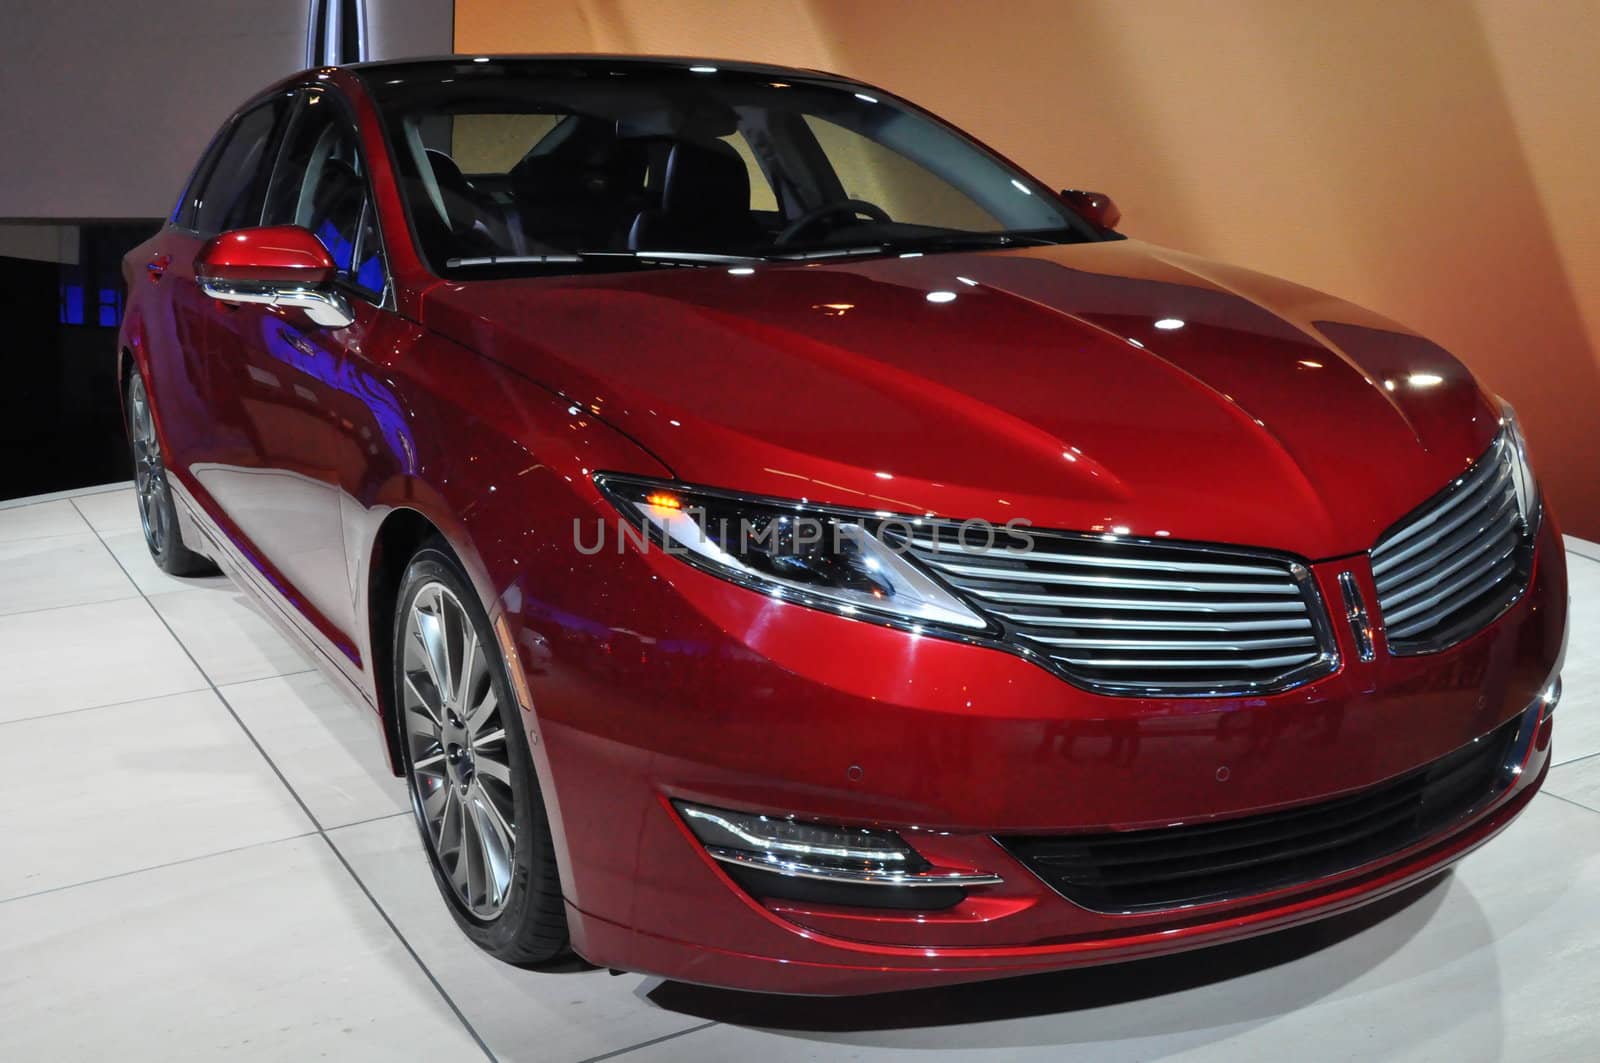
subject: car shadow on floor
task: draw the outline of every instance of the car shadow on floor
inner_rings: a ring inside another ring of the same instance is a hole
[[[1399,950],[1430,918],[1444,900],[1449,871],[1350,913],[1245,940],[1174,955],[1115,964],[928,989],[855,997],[794,997],[726,990],[667,981],[641,986],[640,995],[665,1010],[729,1024],[798,1033],[843,1034],[963,1025],[1049,1015],[1062,1015],[1143,1002],[1256,975],[1319,953],[1387,922],[1384,933],[1367,936],[1370,943],[1352,951],[1360,962],[1342,961],[1323,965],[1315,977],[1298,970],[1293,978],[1294,992],[1309,1000],[1326,995]],[[1233,1016],[1210,1015],[1211,1022],[1264,1018],[1284,1002],[1259,1000],[1253,992]]]

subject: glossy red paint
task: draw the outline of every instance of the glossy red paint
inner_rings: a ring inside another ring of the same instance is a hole
[[[993,833],[1120,829],[1205,820],[1315,801],[1385,780],[1458,748],[1523,712],[1560,670],[1566,610],[1565,561],[1554,517],[1544,515],[1529,592],[1487,629],[1442,654],[1359,660],[1347,625],[1334,624],[1344,664],[1333,675],[1273,697],[1161,698],[1094,696],[1016,655],[829,615],[750,592],[654,551],[577,552],[573,524],[616,517],[591,480],[601,469],[861,508],[1270,547],[1305,558],[1329,603],[1345,570],[1377,601],[1366,553],[1379,533],[1465,468],[1494,437],[1498,413],[1465,368],[1436,346],[1375,315],[1280,281],[1131,241],[895,259],[457,283],[429,274],[413,244],[375,111],[356,75],[333,69],[292,79],[336,92],[356,121],[389,261],[389,302],[354,301],[354,324],[321,329],[292,309],[218,304],[198,291],[196,269],[301,269],[311,250],[262,229],[210,241],[172,225],[128,256],[130,277],[156,258],[167,264],[158,283],[133,286],[121,339],[127,370],[144,373],[188,544],[211,555],[391,731],[383,671],[391,534],[423,520],[459,554],[527,686],[524,721],[548,806],[576,948],[593,962],[712,984],[801,993],[871,992],[1118,960],[1228,940],[1348,910],[1432,874],[1506,825],[1540,785],[1550,752],[1541,738],[1512,787],[1469,821],[1404,852],[1323,881],[1196,909],[1132,916],[1099,915],[1060,899],[991,840]],[[666,803],[671,799],[901,831],[931,860],[1003,876],[947,912],[922,915],[752,900],[708,857]]]
[[[1071,207],[1092,224],[1101,229],[1115,229],[1121,222],[1121,211],[1109,196],[1097,192],[1078,190],[1063,190],[1061,196]]]
[[[1499,421],[1466,369],[1438,347],[1375,317],[1292,285],[1128,241],[1036,249],[757,267],[752,275],[706,270],[436,285],[423,296],[423,323],[582,403],[650,450],[686,481],[837,505],[1004,521],[1024,514],[1037,526],[1267,546],[1318,559],[1363,552],[1383,529],[1483,453]],[[1384,473],[1351,458],[1352,436]],[[1404,383],[1418,373],[1439,381],[1417,388]],[[940,304],[925,297],[941,290],[956,296]]]
[[[195,261],[194,269],[198,277],[241,282],[287,282],[318,286],[331,283],[336,275],[336,264],[323,244],[310,231],[298,226],[284,225],[235,230],[215,236],[203,245]]]

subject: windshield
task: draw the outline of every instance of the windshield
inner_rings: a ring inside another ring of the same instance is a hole
[[[397,169],[398,185],[422,253],[434,271],[445,276],[491,276],[723,262],[733,259],[923,252],[1101,238],[1048,190],[951,129],[898,101],[860,86],[785,72],[625,61],[481,60],[367,68],[362,72],[379,106]]]

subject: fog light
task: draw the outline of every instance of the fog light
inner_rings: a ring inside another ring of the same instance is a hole
[[[966,887],[997,884],[1002,880],[993,874],[934,867],[895,832],[809,823],[793,819],[737,812],[676,802],[675,807],[711,857],[728,866],[733,878],[756,895],[856,906],[906,908],[944,908],[961,901]]]
[[[898,874],[923,870],[928,864],[897,836],[890,832],[815,825],[789,820],[683,804],[679,807],[694,834],[715,854],[727,853],[729,862],[756,864],[781,872],[784,864],[873,875]]]

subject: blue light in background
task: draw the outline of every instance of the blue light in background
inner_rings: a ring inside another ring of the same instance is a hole
[[[72,325],[83,325],[83,289],[81,285],[62,285],[60,319],[61,323]]]

